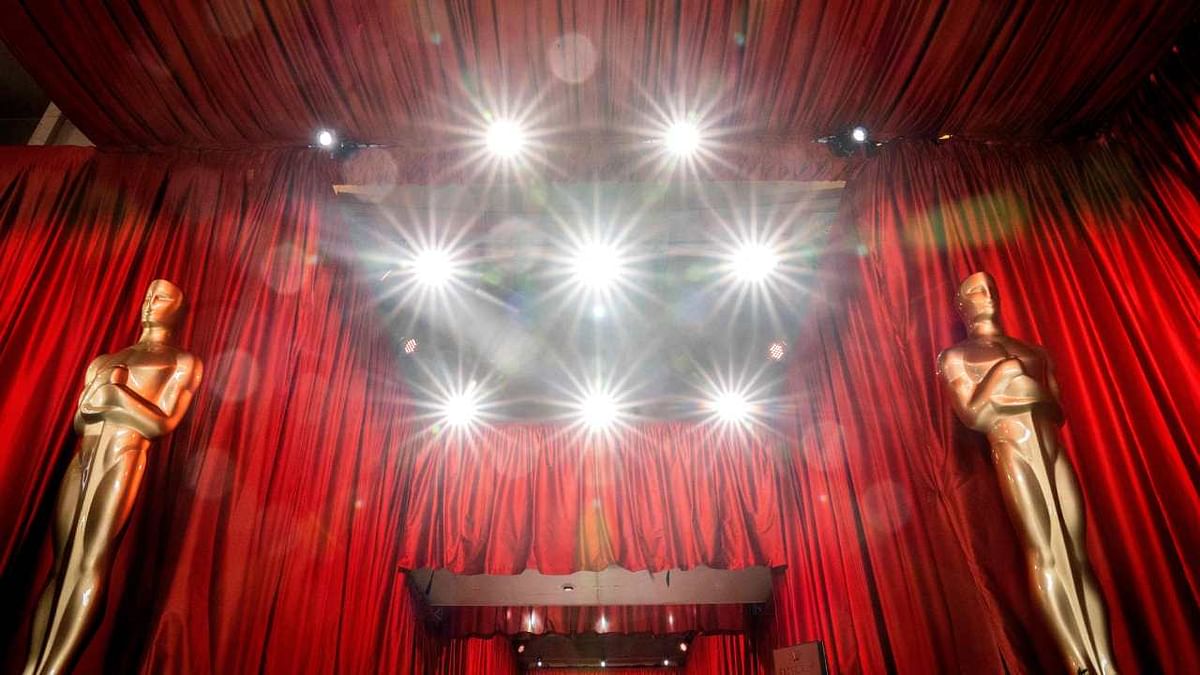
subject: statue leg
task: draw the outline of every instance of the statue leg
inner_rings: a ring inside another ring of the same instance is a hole
[[[32,627],[29,657],[23,675],[32,675],[45,646],[46,632],[59,587],[59,582],[65,562],[65,551],[75,517],[82,487],[82,472],[81,468],[82,454],[77,454],[71,460],[61,483],[53,521],[53,534],[54,560],[50,576],[36,606]]]
[[[1050,477],[1034,434],[1027,431],[1016,436],[1025,442],[1000,441],[993,446],[1007,508],[1025,546],[1031,583],[1037,601],[1058,643],[1074,673],[1088,672],[1092,667],[1082,629],[1073,604],[1074,589],[1064,567],[1070,561],[1060,560],[1066,552],[1057,550],[1055,532],[1058,527]]]
[[[144,467],[145,448],[130,448],[107,453],[103,445],[94,453],[88,484],[85,488],[79,520],[71,537],[68,559],[63,570],[60,597],[55,606],[44,656],[35,671],[35,675],[65,675],[79,655],[102,614],[104,595],[113,558],[139,489]]]
[[[1070,561],[1083,596],[1085,614],[1087,623],[1086,634],[1092,644],[1094,659],[1099,670],[1097,675],[1113,675],[1117,673],[1109,639],[1109,628],[1104,601],[1094,577],[1086,550],[1085,513],[1082,498],[1073,469],[1065,455],[1059,453],[1055,460],[1055,486],[1058,494],[1067,536]]]

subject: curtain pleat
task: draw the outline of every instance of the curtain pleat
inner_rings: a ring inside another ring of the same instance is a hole
[[[49,561],[47,516],[74,442],[70,421],[85,367],[94,356],[132,344],[138,337],[137,307],[150,279],[165,277],[181,287],[191,308],[180,343],[205,361],[205,378],[183,425],[149,453],[143,490],[117,560],[105,619],[82,661],[79,673],[409,672],[422,633],[395,560],[403,482],[398,452],[405,433],[404,390],[390,369],[392,347],[365,321],[372,304],[347,271],[321,255],[319,226],[330,191],[329,162],[316,152],[137,155],[80,150],[6,149],[0,151],[0,394],[0,593],[11,610],[3,612],[6,672],[14,672],[27,651],[29,607],[46,576]]]
[[[966,144],[908,144],[885,151],[848,188],[843,214],[847,239],[833,265],[844,272],[823,290],[839,299],[812,323],[795,351],[792,384],[797,400],[792,488],[787,490],[789,564],[774,593],[778,645],[825,639],[836,672],[1050,672],[1062,667],[1042,618],[1031,602],[1022,550],[1005,513],[985,441],[958,424],[933,372],[936,355],[963,337],[953,300],[959,281],[982,269],[996,278],[1002,322],[1008,334],[1046,346],[1057,367],[1067,422],[1061,437],[1085,495],[1088,551],[1108,606],[1117,660],[1122,672],[1190,673],[1200,669],[1200,593],[1194,570],[1200,569],[1200,440],[1194,420],[1198,418],[1200,264],[1196,252],[1200,205],[1194,171],[1196,81],[1175,79],[1165,85],[1189,92],[1172,100],[1183,117],[1138,115],[1140,127],[1117,131],[1130,145],[1093,142],[1044,147],[994,147]],[[1159,139],[1132,152],[1132,138]]]

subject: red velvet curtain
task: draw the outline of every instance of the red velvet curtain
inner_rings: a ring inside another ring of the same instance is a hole
[[[516,675],[518,671],[515,653],[512,645],[506,637],[494,637],[490,638],[466,638],[447,640],[440,650],[437,661],[425,671],[434,675]],[[402,672],[418,672],[416,671],[398,671]]]
[[[984,441],[956,422],[934,376],[934,357],[963,336],[952,303],[959,280],[982,269],[996,277],[1005,327],[1012,335],[1045,345],[1056,362],[1068,422],[1062,438],[1079,476],[1087,505],[1088,549],[1107,603],[1121,672],[1191,673],[1200,670],[1200,593],[1195,571],[1200,568],[1200,438],[1193,420],[1200,418],[1200,351],[1198,232],[1200,198],[1185,173],[1100,142],[1054,147],[1000,148],[958,144],[911,144],[887,149],[848,188],[846,222],[858,238],[844,248],[852,253],[832,311],[813,322],[795,357],[793,384],[798,400],[794,468],[796,504],[790,505],[789,566],[775,589],[776,644],[825,639],[836,672],[1051,672],[1062,667],[1029,598],[1024,560],[1004,511]],[[1196,89],[1190,90],[1191,120],[1176,125],[1195,148]]]
[[[700,635],[693,640],[686,655],[686,662],[682,670],[683,675],[766,675],[766,671],[750,641],[744,634],[731,635]]]
[[[436,632],[453,637],[534,634],[557,634],[614,633],[623,634],[646,633],[661,635],[707,632],[738,632],[748,629],[747,606],[726,604],[704,605],[568,606],[534,607],[442,607],[439,612],[443,617]]]
[[[704,113],[724,130],[746,129],[811,137],[864,124],[880,137],[955,135],[998,138],[1043,138],[1100,121],[1137,85],[1197,9],[1189,0],[1109,3],[1099,12],[1092,2],[1017,3],[953,0],[917,3],[903,0],[712,3],[708,0],[619,3],[590,0],[398,3],[381,0],[335,0],[198,3],[140,2],[85,4],[53,0],[36,3],[5,2],[0,35],[68,117],[100,145],[195,147],[272,143],[309,144],[317,128],[330,125],[351,141],[421,143],[440,144],[480,125],[481,107],[511,116],[527,112],[537,130],[646,129],[670,114]]]
[[[366,322],[371,302],[351,283],[349,274],[321,257],[319,226],[330,185],[328,160],[313,152],[149,156],[60,149],[0,150],[0,372],[6,373],[0,396],[0,553],[6,672],[15,672],[27,649],[26,611],[46,575],[48,518],[61,470],[74,448],[70,420],[85,366],[93,356],[128,345],[137,338],[137,308],[148,281],[161,275],[180,285],[192,306],[181,343],[206,361],[206,376],[184,425],[150,453],[143,491],[117,561],[106,618],[78,673],[408,672],[421,669],[423,637],[396,559],[400,475],[397,448],[405,427],[401,385],[387,374],[391,348]]]
[[[784,441],[764,433],[755,438],[719,434],[699,425],[664,423],[627,430],[615,438],[591,438],[561,427],[512,425],[488,429],[470,439],[424,432],[415,432],[403,454],[412,457],[411,490],[403,506],[399,563],[407,569],[440,568],[463,574],[511,574],[534,568],[546,574],[566,574],[581,570],[600,570],[615,564],[634,571],[700,567],[729,568],[781,564],[784,559],[783,532],[777,490]]]

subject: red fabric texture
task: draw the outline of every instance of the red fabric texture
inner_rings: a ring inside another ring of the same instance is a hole
[[[665,571],[673,568],[775,566],[784,561],[783,532],[777,491],[783,439],[718,434],[703,426],[664,422],[626,430],[613,438],[591,438],[560,426],[516,425],[486,429],[471,438],[415,432],[403,454],[411,459],[411,490],[403,507],[399,564],[407,569],[438,568],[461,574],[512,574],[533,568],[547,574],[563,574],[618,565],[629,570]]]
[[[193,147],[250,144],[310,144],[316,129],[332,125],[343,137],[355,141],[421,143],[440,130],[480,126],[483,108],[508,116],[528,109],[538,129],[643,129],[661,120],[663,109],[678,114],[705,113],[724,129],[746,129],[812,136],[864,124],[881,137],[953,135],[1009,139],[1014,136],[1041,138],[1097,122],[1135,88],[1196,9],[1188,0],[1109,3],[1102,12],[1083,0],[1053,3],[875,0],[864,3],[824,0],[802,3],[685,1],[676,3],[500,0],[488,3],[398,3],[381,0],[291,2],[276,0],[263,3],[6,3],[0,35],[66,115],[100,145]]]
[[[739,632],[748,629],[746,605],[709,605],[563,606],[539,607],[445,607],[439,609],[443,617],[437,633],[454,637],[535,634],[557,634],[574,635],[590,633],[616,633],[623,634],[646,633],[661,635],[707,632]]]
[[[816,319],[793,357],[797,408],[794,495],[789,567],[775,588],[776,644],[825,639],[835,672],[1050,672],[1063,668],[1029,597],[1026,567],[1003,507],[985,441],[957,423],[933,373],[936,354],[964,335],[952,303],[957,284],[969,273],[985,269],[997,279],[1003,324],[1008,334],[1045,345],[1057,365],[1067,422],[1062,438],[1085,494],[1089,554],[1106,600],[1121,672],[1191,673],[1200,670],[1200,584],[1200,540],[1195,524],[1200,514],[1200,437],[1197,433],[1200,323],[1193,309],[1200,301],[1196,245],[1200,210],[1196,184],[1177,171],[1136,161],[1123,149],[1096,142],[1055,148],[993,148],[959,144],[909,145],[889,149],[860,175],[848,192],[846,219],[857,238],[843,248],[851,253],[831,312]],[[1195,129],[1195,88],[1191,122],[1173,128]]]
[[[147,281],[161,274],[179,283],[194,305],[182,343],[207,361],[208,374],[185,424],[152,453],[143,496],[119,558],[107,616],[80,673],[413,672],[508,666],[497,640],[440,642],[427,636],[398,568],[432,565],[461,572],[598,569],[615,562],[635,569],[787,563],[775,589],[775,645],[823,639],[836,672],[1052,672],[1061,668],[1029,597],[1023,564],[982,441],[956,423],[933,377],[933,356],[961,337],[951,300],[959,279],[980,268],[997,277],[1008,332],[1046,345],[1057,363],[1068,421],[1063,437],[1087,499],[1089,548],[1106,599],[1122,672],[1200,672],[1200,563],[1197,416],[1200,184],[1196,75],[1183,57],[1143,92],[1105,143],[1005,147],[896,143],[851,176],[843,225],[847,240],[827,311],[815,317],[793,351],[796,410],[790,458],[763,447],[714,443],[694,430],[659,426],[608,448],[584,447],[544,428],[502,429],[467,447],[406,434],[399,384],[387,374],[388,347],[356,318],[371,312],[367,298],[316,247],[332,172],[314,153],[169,156],[13,149],[0,154],[0,437],[0,595],[28,607],[46,569],[46,517],[70,442],[70,409],[87,359],[135,339],[133,310]],[[502,3],[470,10],[394,3],[219,5],[10,3],[0,33],[74,122],[104,146],[213,146],[307,144],[317,126],[335,125],[344,138],[399,144],[343,171],[420,180],[463,177],[418,138],[432,126],[476,123],[457,73],[488,86],[544,84],[538,125],[644,128],[651,104],[713,105],[729,128],[808,137],[864,121],[877,136],[1048,137],[1091,128],[1131,90],[1191,11],[1184,2],[1127,3],[1100,13],[1089,3],[755,3],[712,9],[712,3]],[[583,85],[564,85],[550,72],[547,43],[570,31],[589,36],[603,59]],[[807,177],[809,149],[784,149],[753,168],[758,177]],[[25,654],[23,609],[0,616],[8,670]],[[619,153],[587,170],[627,175]],[[738,650],[712,646],[718,664]]]
[[[473,638],[455,639],[447,641],[441,649],[436,662],[425,671],[434,675],[516,675],[519,671],[514,650],[508,639],[503,637]]]
[[[6,672],[16,672],[27,651],[27,610],[44,580],[49,558],[47,521],[63,466],[74,449],[70,419],[85,367],[93,356],[131,344],[138,337],[137,309],[149,280],[165,276],[182,288],[191,308],[180,343],[205,361],[205,377],[183,426],[150,452],[142,493],[116,564],[105,621],[84,657],[78,673],[411,672],[420,662],[421,632],[396,561],[400,464],[394,451],[404,430],[403,391],[380,365],[392,357],[390,345],[359,320],[371,305],[341,269],[320,259],[318,226],[330,184],[328,160],[311,151],[159,157],[63,149],[4,149],[0,154],[0,368],[6,374],[0,394],[0,552]]]
[[[696,637],[690,644],[682,671],[683,675],[766,675],[766,670],[746,635],[702,635]]]

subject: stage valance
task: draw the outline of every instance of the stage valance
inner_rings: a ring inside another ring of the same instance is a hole
[[[405,569],[442,568],[461,574],[514,574],[530,568],[546,574],[562,574],[617,565],[633,571],[696,567],[733,568],[782,565],[784,545],[777,483],[785,453],[783,439],[768,434],[724,436],[708,426],[684,423],[664,423],[628,428],[613,438],[594,438],[560,425],[508,425],[485,429],[468,441],[450,434],[416,433],[401,452],[410,462],[410,488],[403,510],[399,563]]]

